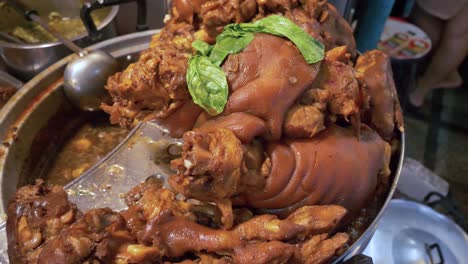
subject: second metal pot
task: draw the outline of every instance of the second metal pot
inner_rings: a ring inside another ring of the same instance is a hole
[[[18,44],[0,41],[0,56],[9,72],[23,80],[28,80],[45,69],[52,64],[71,53],[61,42],[55,42],[35,44]],[[73,0],[60,1],[56,0],[51,1],[49,0],[23,0],[24,4],[33,9],[38,10],[40,14],[47,14],[53,11],[58,12],[66,16],[75,17],[79,16],[81,5],[81,1]],[[116,36],[116,30],[113,21],[119,9],[117,5],[104,10],[99,10],[105,13],[104,18],[97,27],[102,35],[102,40]],[[10,24],[21,23],[22,19],[20,15],[6,11],[0,18],[0,27],[6,27]],[[86,32],[85,32],[73,38],[73,41],[80,46],[88,46],[93,43]]]

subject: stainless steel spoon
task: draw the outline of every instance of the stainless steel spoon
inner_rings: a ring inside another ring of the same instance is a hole
[[[108,77],[118,71],[119,68],[117,60],[107,53],[101,50],[97,50],[90,52],[81,48],[52,28],[44,21],[41,18],[36,11],[29,10],[19,1],[10,1],[6,1],[19,12],[25,15],[26,18],[35,22],[41,26],[59,40],[78,56],[68,64],[65,69],[64,76],[64,90],[66,95],[74,105],[85,111],[93,111],[98,110],[101,103],[107,94],[104,88]]]

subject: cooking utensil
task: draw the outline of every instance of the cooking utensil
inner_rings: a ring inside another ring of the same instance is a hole
[[[11,35],[4,32],[0,32],[0,38],[3,40],[13,43],[19,44],[23,44],[26,42],[24,42],[18,38],[15,38],[17,37]]]
[[[54,124],[52,120],[57,116],[63,116],[62,122],[69,122],[70,112],[73,108],[65,97],[61,78],[67,63],[72,60],[74,56],[69,56],[56,63],[24,85],[21,91],[14,96],[0,111],[0,136],[4,144],[0,144],[0,150],[5,154],[0,156],[0,263],[8,263],[7,244],[5,225],[5,206],[17,187],[34,181],[34,177],[40,177],[46,163],[44,160],[53,155],[50,146],[56,144],[54,134],[62,134],[61,124]],[[88,48],[88,50],[102,49],[111,54],[120,61],[120,66],[125,67],[136,58],[140,52],[148,48],[151,37],[160,30],[152,30],[123,36],[100,43]]]
[[[83,110],[90,111],[98,110],[101,103],[106,93],[104,88],[107,78],[118,70],[118,63],[111,55],[103,51],[97,50],[91,53],[81,48],[52,28],[44,21],[41,18],[36,11],[30,10],[19,1],[7,0],[7,2],[19,12],[24,14],[26,18],[34,21],[59,40],[68,48],[77,54],[79,58],[76,58],[67,65],[64,75],[65,92],[69,99],[79,108]]]
[[[24,83],[7,73],[3,71],[0,71],[0,84],[3,85],[8,85],[13,87],[17,89],[18,90],[22,88],[24,84]]]
[[[57,61],[70,54],[70,50],[65,47],[61,42],[54,42],[34,44],[22,43],[13,43],[9,41],[0,41],[0,55],[8,71],[23,81],[27,81]],[[79,17],[81,5],[81,0],[21,0],[25,5],[37,11],[41,14],[48,14],[54,11],[68,17]],[[96,11],[95,12],[101,21],[97,27],[102,37],[99,41],[116,36],[116,30],[113,21],[119,10],[119,6],[112,6],[112,7]],[[2,32],[10,32],[14,27],[28,24],[22,15],[12,12],[11,8],[2,8],[0,11],[0,24]],[[84,32],[71,39],[79,46],[85,47],[97,42],[91,40],[86,32]]]
[[[390,202],[388,207],[384,214],[374,235],[369,244],[364,251],[364,254],[372,256],[374,263],[389,264],[430,263],[428,264],[443,263],[451,264],[464,263],[468,258],[468,236],[454,221],[423,204],[406,200],[395,199]]]
[[[65,96],[62,76],[67,63],[73,60],[74,56],[70,56],[55,64],[27,83],[0,111],[0,136],[3,144],[0,144],[0,152],[5,154],[0,156],[0,215],[6,212],[5,206],[17,187],[34,182],[34,178],[41,178],[43,160],[53,158],[53,152],[48,152],[49,146],[57,144],[55,135],[63,134],[62,122],[72,122],[71,118],[80,114]],[[120,61],[120,65],[124,68],[137,57],[140,52],[148,48],[151,36],[158,33],[158,29],[127,35],[106,41],[88,48],[88,50],[102,49],[109,53]]]
[[[108,77],[117,72],[119,66],[116,60],[109,54],[103,51],[99,50],[94,51],[88,54],[85,50],[81,50],[78,54],[79,57],[71,61],[66,67],[64,75],[64,91],[68,98],[79,108],[86,111],[93,111],[100,110],[100,104],[108,94],[104,88]]]

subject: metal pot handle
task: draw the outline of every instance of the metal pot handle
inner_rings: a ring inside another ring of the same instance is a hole
[[[24,83],[13,76],[2,70],[0,70],[0,80],[2,80],[7,83],[11,85],[16,89],[18,90],[22,88],[24,84]]]
[[[422,202],[434,209],[437,206],[442,206],[444,214],[449,216],[458,224],[463,228],[465,227],[465,220],[463,215],[460,210],[458,203],[451,197],[451,192],[446,196],[434,191],[428,193]]]
[[[432,253],[433,249],[436,251],[439,259],[439,261],[437,264],[443,264],[445,263],[442,252],[439,245],[436,243],[430,245],[426,244],[425,246],[426,252],[428,255],[430,259],[430,263],[432,264],[436,264],[434,260]]]
[[[146,15],[147,11],[146,4],[146,0],[96,0],[92,3],[86,2],[80,10],[80,16],[85,26],[92,41],[97,41],[102,38],[102,34],[98,31],[94,22],[91,16],[91,12],[97,9],[136,1],[137,3],[137,22],[136,31],[143,31],[148,29]]]

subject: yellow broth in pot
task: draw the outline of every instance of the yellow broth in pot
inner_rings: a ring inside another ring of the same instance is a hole
[[[0,2],[0,15],[4,18],[0,20],[0,30],[17,38],[29,44],[39,43],[56,42],[58,40],[39,25],[34,22],[25,20],[20,14],[5,2]],[[79,16],[79,13],[73,16],[64,13],[59,11],[54,10],[47,13],[40,13],[41,17],[48,22],[49,26],[63,35],[67,38],[72,39],[77,36],[86,32],[86,29]],[[108,9],[101,9],[93,12],[91,15],[96,25],[99,25],[105,18],[108,14]],[[77,2],[81,5],[81,1]]]

